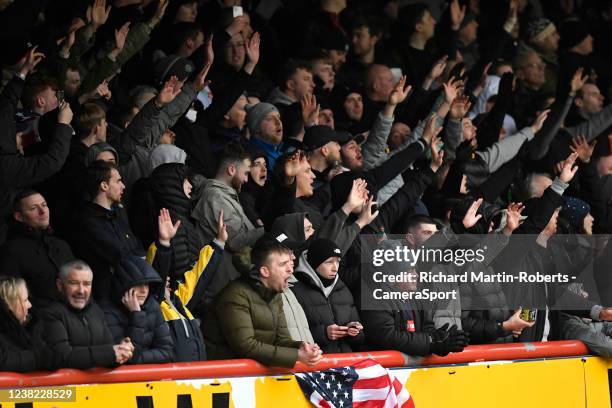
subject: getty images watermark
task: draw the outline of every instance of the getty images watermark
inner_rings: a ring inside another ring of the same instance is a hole
[[[509,308],[526,308],[573,309],[588,308],[588,302],[598,302],[597,281],[603,278],[603,271],[595,272],[597,262],[605,262],[605,248],[610,236],[557,235],[542,244],[536,235],[513,235],[509,237],[502,234],[472,235],[456,235],[449,232],[443,232],[435,235],[421,245],[413,246],[403,235],[388,236],[383,239],[378,235],[361,236],[361,309],[370,310],[396,308],[396,302],[414,301],[423,309],[438,310],[448,308],[450,304],[459,302],[462,310],[485,310],[499,306],[500,301]]]

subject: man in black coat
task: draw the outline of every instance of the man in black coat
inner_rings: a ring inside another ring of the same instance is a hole
[[[33,304],[38,308],[43,307],[51,301],[59,301],[60,297],[55,288],[55,283],[62,265],[74,259],[71,249],[66,242],[55,236],[50,226],[50,212],[45,199],[41,194],[33,190],[25,190],[16,197],[13,214],[15,222],[13,227],[9,233],[9,240],[0,250],[0,270],[3,274],[23,278],[27,283]]]
[[[368,344],[372,350],[397,350],[412,356],[424,356],[433,353],[444,357],[451,352],[461,352],[468,343],[468,336],[461,330],[457,330],[455,325],[448,330],[448,323],[438,329],[434,329],[434,322],[430,319],[431,314],[419,307],[412,300],[404,301],[389,301],[385,310],[360,310]]]
[[[7,84],[0,96],[0,192],[0,244],[6,240],[6,225],[3,217],[9,214],[12,203],[16,190],[46,180],[60,169],[67,157],[70,141],[70,137],[73,132],[70,123],[72,119],[72,111],[67,103],[60,104],[55,134],[51,139],[45,152],[25,157],[18,151],[17,142],[22,137],[17,132],[14,117],[23,88],[26,75],[39,63],[43,55],[34,48],[29,53],[25,64],[12,80]]]
[[[45,324],[46,340],[53,353],[53,366],[57,368],[69,368],[86,369],[94,367],[110,367],[127,362],[133,356],[134,348],[129,338],[125,338],[115,345],[112,336],[106,324],[103,311],[90,298],[93,273],[87,264],[79,260],[70,262],[62,267],[57,282],[57,287],[63,300],[53,304],[45,310]]]
[[[106,299],[110,296],[111,278],[114,266],[123,255],[133,255],[144,257],[145,253],[139,240],[131,231],[125,210],[120,203],[125,189],[120,173],[112,163],[97,161],[88,166],[86,178],[87,182],[86,186],[93,200],[85,204],[73,225],[72,246],[76,255],[88,263],[94,272],[95,282],[93,293],[96,300]]]

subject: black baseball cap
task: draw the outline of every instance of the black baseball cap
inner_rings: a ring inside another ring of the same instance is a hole
[[[317,149],[332,141],[337,142],[342,145],[348,142],[352,139],[351,135],[347,132],[340,132],[334,130],[328,126],[316,125],[306,129],[304,139],[304,143],[310,151]]]

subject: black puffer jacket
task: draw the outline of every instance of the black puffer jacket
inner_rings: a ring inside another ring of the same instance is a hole
[[[316,343],[320,346],[324,353],[332,353],[349,352],[359,348],[366,338],[363,331],[356,337],[347,336],[337,340],[330,340],[327,336],[327,327],[334,324],[343,326],[350,322],[356,322],[360,321],[353,297],[348,288],[337,275],[334,283],[325,289],[319,277],[306,260],[307,251],[305,251],[296,270],[295,275],[298,280],[292,289],[296,297],[303,308],[308,320],[310,330]]]
[[[9,309],[4,301],[0,299],[0,371],[4,371],[27,372],[39,370],[50,369],[51,353],[49,349],[42,339],[42,322],[34,316],[25,326],[20,323]]]
[[[145,253],[139,241],[131,230],[125,211],[122,207],[117,206],[109,210],[89,201],[81,211],[73,225],[71,244],[76,256],[86,262],[94,272],[93,295],[96,300],[108,299],[110,293],[111,279],[115,265],[122,256],[133,255],[144,257]]]
[[[120,261],[113,277],[112,300],[104,300],[101,305],[105,314],[105,318],[113,337],[117,343],[126,337],[130,338],[135,348],[133,356],[130,360],[130,364],[165,363],[173,360],[173,343],[169,328],[163,317],[158,301],[155,296],[160,291],[161,278],[154,269],[141,258],[134,256],[127,256]],[[122,303],[121,299],[124,293],[131,288],[143,284],[149,284],[149,295],[139,311],[130,312]]]
[[[103,312],[98,305],[91,301],[83,310],[77,310],[64,303],[56,302],[44,310],[45,338],[53,353],[52,364],[53,368],[66,368],[87,369],[95,367],[111,367],[116,365],[116,356],[113,348],[114,342],[111,334],[106,324]]]
[[[409,355],[422,356],[430,354],[430,331],[434,329],[433,322],[427,318],[424,311],[419,309],[410,301],[406,302],[390,301],[386,310],[361,310],[360,314],[369,346],[376,350],[397,350]]]
[[[194,221],[190,215],[192,205],[189,198],[184,193],[183,184],[188,175],[186,166],[179,163],[169,163],[158,166],[153,172],[151,176],[138,182],[135,187],[129,212],[130,221],[136,233],[146,247],[156,240],[158,235],[157,226],[157,216],[162,208],[168,209],[173,222],[180,220],[181,225],[172,241],[171,247],[174,257],[174,267],[171,273],[173,278],[181,277],[183,273],[191,269],[198,259],[200,251],[205,244]]]
[[[67,243],[54,235],[50,229],[43,231],[31,229],[22,223],[16,223],[10,235],[10,239],[0,251],[0,273],[11,276],[21,277],[27,282],[30,293],[31,300],[35,306],[43,306],[47,301],[60,301],[56,286],[56,278],[62,265],[74,259],[71,249]]]

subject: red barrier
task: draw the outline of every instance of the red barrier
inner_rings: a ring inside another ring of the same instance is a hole
[[[385,367],[402,367],[459,364],[482,361],[511,360],[576,356],[588,354],[588,348],[580,341],[557,341],[541,343],[519,343],[469,346],[462,353],[452,353],[445,357],[431,356],[423,358],[410,357],[397,351],[384,351],[357,353],[327,354],[321,362],[312,368],[297,362],[293,370],[266,367],[255,361],[246,359],[222,360],[199,362],[139,365],[124,366],[114,369],[94,369],[85,371],[70,369],[62,369],[51,373],[41,372],[26,374],[7,372],[0,372],[0,388],[68,385],[75,384],[89,384],[194,379],[273,375],[319,370],[350,365],[365,358],[373,358]]]

